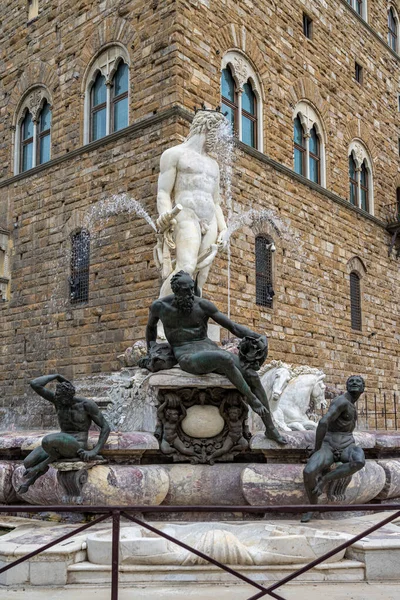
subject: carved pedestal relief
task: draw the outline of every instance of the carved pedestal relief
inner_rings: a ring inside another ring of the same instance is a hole
[[[171,391],[161,390],[159,394],[158,423],[155,434],[159,441],[161,452],[176,461],[189,461],[193,464],[212,464],[216,461],[230,461],[239,453],[248,449],[251,435],[247,426],[248,408],[237,391],[218,388],[209,388],[202,390],[190,388],[183,388]]]

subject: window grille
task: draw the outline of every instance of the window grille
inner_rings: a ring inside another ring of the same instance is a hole
[[[360,279],[359,275],[355,272],[350,272],[350,293],[351,315],[351,329],[362,331],[361,299],[361,290]]]
[[[89,275],[90,253],[90,234],[85,229],[72,236],[71,271],[70,282],[70,300],[72,304],[87,302],[89,298]]]
[[[272,308],[274,292],[273,288],[272,249],[271,250],[272,243],[269,239],[263,236],[257,236],[255,242],[255,254],[256,276],[256,304],[267,307]]]

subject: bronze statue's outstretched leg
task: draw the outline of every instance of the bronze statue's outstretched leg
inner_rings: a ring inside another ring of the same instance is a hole
[[[351,446],[342,451],[341,460],[342,464],[333,470],[324,475],[321,480],[317,485],[316,493],[321,494],[325,485],[334,480],[350,477],[355,473],[363,468],[365,464],[365,457],[363,449],[357,446]]]
[[[248,385],[239,369],[235,364],[234,357],[225,351],[217,351],[203,351],[195,353],[191,355],[184,355],[179,360],[180,367],[185,371],[194,374],[201,374],[218,373],[226,376],[236,388],[247,400],[252,409],[261,415],[266,412],[264,407],[253,393]]]
[[[71,435],[63,433],[58,433],[45,436],[42,441],[42,448],[37,448],[26,457],[24,464],[26,470],[24,474],[28,479],[18,487],[18,493],[26,493],[31,485],[40,477],[47,472],[50,463],[64,458],[68,459],[77,458],[77,451],[83,447],[82,443],[80,443]]]
[[[243,369],[241,372],[244,378],[252,391],[265,408],[266,410],[265,414],[260,416],[265,426],[265,435],[269,438],[281,444],[287,444],[287,439],[283,436],[280,433],[276,427],[272,419],[270,408],[267,396],[264,388],[257,372],[252,369]]]
[[[310,458],[303,472],[304,483],[306,491],[310,504],[316,505],[318,502],[318,498],[321,492],[318,491],[323,471],[328,468],[334,463],[334,456],[332,451],[326,446],[322,446],[321,449],[314,453]],[[307,522],[312,518],[313,514],[312,512],[304,513],[301,519],[301,522]]]

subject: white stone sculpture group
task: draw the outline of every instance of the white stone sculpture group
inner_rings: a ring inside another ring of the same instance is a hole
[[[275,360],[262,368],[260,376],[277,427],[285,431],[300,431],[316,429],[318,423],[310,418],[310,412],[326,407],[325,392],[326,387],[324,381],[326,375],[321,371],[315,368],[307,366],[294,367],[281,361]]]

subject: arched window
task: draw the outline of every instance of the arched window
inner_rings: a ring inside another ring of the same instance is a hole
[[[354,7],[356,11],[360,16],[364,16],[363,13],[363,0],[355,0]]]
[[[299,116],[294,119],[294,171],[302,175],[305,175],[306,169],[305,165],[306,161],[306,141],[303,128]]]
[[[366,0],[347,0],[347,3],[362,17],[366,20],[367,18],[367,13]]]
[[[373,194],[372,162],[366,149],[361,142],[356,140],[350,144],[349,161],[349,197],[350,203],[374,215]]]
[[[222,112],[225,113],[232,126],[235,133],[242,142],[263,152],[262,119],[262,94],[259,79],[254,69],[246,58],[239,51],[229,51],[224,57],[222,63],[221,88],[221,96]]]
[[[107,110],[107,93],[105,76],[104,78],[99,71],[96,78],[91,91],[91,113],[92,117],[91,122],[91,131],[90,142],[104,137],[106,134]]]
[[[350,202],[354,205],[358,206],[358,180],[356,170],[356,164],[352,155],[349,155],[349,167],[350,189]]]
[[[313,126],[310,131],[309,150],[309,179],[317,183],[320,183],[320,145],[315,126]]]
[[[121,61],[113,79],[113,85],[112,114],[113,131],[117,131],[124,128],[128,125],[128,68],[127,64]]]
[[[231,124],[233,131],[237,132],[237,115],[238,111],[236,87],[231,71],[231,69],[228,65],[222,72],[221,86],[222,90],[222,112],[225,113],[227,118]]]
[[[358,273],[353,270],[350,274],[350,298],[351,320],[351,327],[352,329],[361,331],[362,329],[361,296],[361,288],[360,277]]]
[[[113,132],[121,130],[129,125],[129,57],[127,51],[121,46],[111,46],[102,52],[90,65],[84,78],[85,106],[84,143],[88,143],[99,139]]]
[[[256,304],[267,307],[272,308],[274,292],[273,287],[273,249],[273,241],[262,235],[258,235],[255,240],[255,256],[256,278]]]
[[[368,173],[366,161],[364,160],[361,166],[360,179],[360,185],[361,207],[362,209],[368,212],[369,210],[369,200],[368,177]]]
[[[14,172],[16,174],[24,172],[50,160],[51,156],[51,125],[52,117],[50,100],[46,90],[43,88],[37,88],[26,96],[21,104],[15,120],[15,139]]]
[[[242,141],[252,147],[256,147],[257,143],[257,120],[256,107],[257,101],[250,82],[247,82],[243,87],[242,102]]]
[[[40,114],[39,125],[38,146],[38,150],[39,164],[42,164],[50,160],[51,132],[51,112],[49,103],[46,100]]]
[[[75,304],[87,302],[89,298],[89,276],[90,254],[90,233],[86,230],[82,230],[71,236],[71,274],[69,279],[70,289],[70,300],[71,304]]]
[[[31,169],[34,165],[33,164],[34,134],[34,127],[32,115],[27,111],[21,125],[21,172]]]
[[[394,7],[390,7],[388,14],[388,43],[391,49],[397,52],[397,39],[398,35],[397,31],[398,27],[398,22],[396,14],[393,8]]]
[[[300,101],[296,106],[293,113],[294,125],[294,171],[323,186],[326,186],[325,151],[325,136],[322,121],[317,112],[307,101]]]

